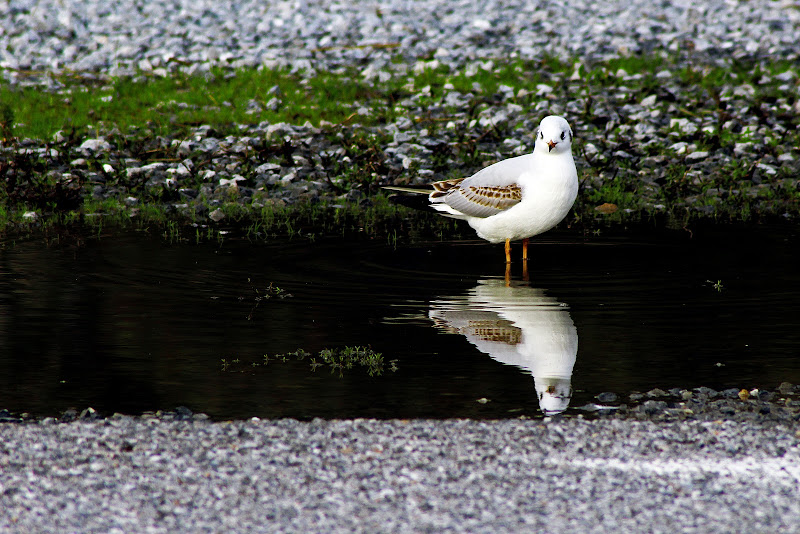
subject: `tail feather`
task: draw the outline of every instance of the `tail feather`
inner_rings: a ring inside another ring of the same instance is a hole
[[[415,188],[411,187],[391,186],[383,186],[382,189],[414,194],[421,194],[428,195],[433,191],[429,188]]]
[[[393,194],[388,197],[389,201],[397,204],[402,205],[419,210],[433,212],[446,217],[461,219],[466,219],[465,215],[450,207],[444,202],[443,198],[452,187],[457,186],[461,179],[436,182],[431,184],[435,189],[431,189],[393,186],[385,186],[381,189],[396,191],[403,193],[409,193],[412,195],[404,194]]]

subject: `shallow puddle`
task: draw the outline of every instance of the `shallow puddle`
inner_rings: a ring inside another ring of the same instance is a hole
[[[216,418],[275,417],[455,417],[498,418],[574,412],[606,390],[622,395],[657,388],[774,388],[783,381],[800,382],[800,282],[797,232],[761,227],[754,230],[727,228],[712,230],[617,238],[551,233],[534,241],[526,281],[519,261],[512,266],[510,283],[505,280],[502,247],[479,242],[438,242],[392,247],[384,242],[328,240],[257,243],[229,240],[221,244],[171,244],[146,236],[129,235],[47,246],[42,240],[6,244],[0,252],[0,409],[54,416],[67,409],[93,407],[103,414],[132,413],[185,406]],[[367,347],[383,356],[372,367],[337,365],[325,360],[325,348],[340,356],[345,347]]]

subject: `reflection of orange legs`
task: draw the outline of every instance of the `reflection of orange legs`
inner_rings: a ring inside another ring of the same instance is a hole
[[[505,274],[505,285],[506,287],[510,287],[511,283],[511,265],[510,263],[506,263]]]
[[[507,265],[511,263],[511,246],[510,239],[506,239],[505,242],[505,249],[506,263]]]
[[[528,251],[529,239],[525,238],[522,242],[523,248],[522,254],[523,270],[523,281],[529,281],[528,268]]]

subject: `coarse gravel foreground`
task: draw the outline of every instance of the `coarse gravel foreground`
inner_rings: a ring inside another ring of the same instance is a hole
[[[643,532],[796,532],[800,527],[800,435],[795,425],[722,421],[688,421],[656,424],[650,421],[561,419],[529,421],[413,420],[368,420],[330,421],[260,420],[214,423],[199,415],[184,420],[116,415],[102,420],[59,423],[50,418],[37,423],[0,425],[0,529],[4,532]]]

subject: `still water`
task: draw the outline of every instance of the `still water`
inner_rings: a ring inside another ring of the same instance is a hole
[[[800,383],[799,232],[768,227],[746,230],[734,227],[703,231],[648,232],[621,237],[555,232],[534,241],[526,280],[519,261],[512,266],[510,282],[505,281],[502,247],[476,241],[434,242],[392,246],[383,241],[329,239],[258,242],[230,239],[222,243],[178,244],[139,234],[80,240],[6,242],[0,250],[0,408],[43,416],[91,406],[103,414],[133,413],[186,406],[216,419],[257,417],[454,417],[499,418],[575,412],[603,391],[622,395],[654,388],[774,388],[783,381]],[[366,346],[381,354],[384,363],[371,375],[365,367],[339,368],[323,364],[320,351]],[[308,356],[277,356],[302,349]]]

